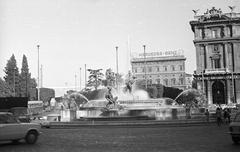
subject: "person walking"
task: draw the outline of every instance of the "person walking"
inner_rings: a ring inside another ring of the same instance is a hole
[[[218,107],[216,110],[216,111],[217,125],[220,126],[221,126],[222,120],[222,112],[220,108]]]
[[[206,122],[209,123],[209,110],[207,108],[205,114],[206,118]]]

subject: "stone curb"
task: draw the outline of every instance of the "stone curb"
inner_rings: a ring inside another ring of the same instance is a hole
[[[69,128],[88,127],[103,127],[107,126],[116,127],[145,127],[149,126],[164,127],[179,127],[194,126],[198,126],[211,125],[216,124],[216,121],[214,120],[210,120],[210,122],[201,121],[197,120],[188,120],[170,121],[159,121],[145,120],[143,121],[139,120],[137,121],[130,121],[126,122],[116,121],[115,122],[109,121],[92,121],[74,122],[56,122],[50,123],[50,128]]]

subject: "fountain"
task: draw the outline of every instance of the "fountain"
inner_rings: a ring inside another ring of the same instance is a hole
[[[161,98],[153,99],[149,98],[148,93],[143,90],[138,90],[134,89],[130,91],[124,91],[117,92],[114,88],[112,93],[114,97],[118,97],[116,106],[106,110],[106,105],[108,102],[104,97],[106,90],[101,93],[99,100],[92,100],[88,101],[86,97],[79,93],[73,93],[68,96],[68,101],[63,105],[66,105],[62,113],[62,117],[66,116],[71,118],[61,120],[71,121],[75,119],[80,120],[93,119],[100,120],[111,120],[120,118],[126,120],[138,119],[142,119],[163,120],[186,119],[186,116],[189,116],[191,112],[186,110],[190,106],[196,106],[197,100],[202,100],[201,95],[197,90],[186,90],[181,93],[175,100],[168,98]],[[180,105],[177,103],[183,103],[184,100],[185,105]],[[200,113],[198,109],[196,113]],[[74,109],[74,105],[78,105],[75,107]]]
[[[125,119],[133,119],[131,118],[140,119],[146,119],[163,120],[180,119],[184,119],[186,115],[185,112],[185,108],[182,106],[177,104],[175,100],[169,98],[165,98],[151,99],[148,97],[148,93],[142,90],[134,90],[131,92],[117,92],[115,89],[113,92],[113,96],[118,96],[117,105],[111,109],[107,110],[103,110],[107,103],[107,100],[103,98],[98,100],[90,100],[77,110],[76,115],[76,119],[108,119],[110,120],[118,118]]]

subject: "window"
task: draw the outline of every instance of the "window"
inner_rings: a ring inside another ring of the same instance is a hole
[[[149,85],[152,85],[152,80],[150,79],[147,81]]]
[[[214,59],[214,62],[215,68],[221,68],[220,63],[220,59]]]
[[[0,117],[0,124],[11,123],[17,123],[18,122],[13,115],[7,114],[1,114]]]
[[[180,72],[181,71],[183,70],[183,66],[181,65],[179,65]]]
[[[164,70],[167,71],[167,66],[163,66]]]
[[[183,78],[179,78],[179,82],[181,86],[183,83]]]
[[[172,71],[175,71],[175,66],[173,64],[171,67]]]
[[[149,67],[148,70],[148,72],[152,72],[152,67]]]
[[[164,83],[167,87],[168,85],[168,79],[164,79]]]
[[[137,68],[136,69],[135,67],[134,72],[137,73]]]
[[[142,72],[145,72],[145,68],[146,67],[142,68]]]
[[[156,79],[156,83],[159,84],[160,84],[160,79]]]
[[[212,38],[217,38],[217,30],[212,30]]]
[[[171,84],[174,85],[176,84],[176,79],[174,78],[171,79]]]
[[[157,72],[161,71],[160,70],[159,66],[158,68],[157,66]]]

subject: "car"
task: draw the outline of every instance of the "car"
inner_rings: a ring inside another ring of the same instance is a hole
[[[235,116],[233,120],[229,125],[229,131],[231,132],[229,132],[232,138],[232,140],[236,145],[240,140],[240,111],[238,111]]]
[[[30,115],[28,109],[29,108],[23,107],[14,107],[10,109],[9,112],[11,112],[14,116],[15,117],[19,118],[17,119],[20,120],[22,122],[30,122]]]
[[[12,113],[6,112],[0,112],[0,141],[11,141],[15,143],[23,139],[29,144],[33,144],[37,142],[38,137],[41,133],[40,131],[41,127],[39,124],[33,123],[24,123],[20,122],[18,118],[14,117]]]
[[[50,121],[46,120],[48,119],[41,116],[36,116],[32,118],[31,121],[32,123],[36,123],[40,124],[42,128],[50,128]]]

